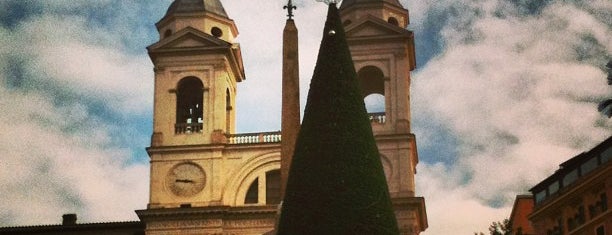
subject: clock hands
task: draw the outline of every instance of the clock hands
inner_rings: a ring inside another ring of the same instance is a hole
[[[180,183],[195,183],[195,181],[187,179],[176,179],[175,182]]]

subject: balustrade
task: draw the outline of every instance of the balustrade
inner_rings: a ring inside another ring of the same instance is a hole
[[[233,134],[227,135],[228,144],[242,144],[265,143],[277,143],[281,142],[281,132],[265,132],[261,133],[251,133]]]
[[[264,143],[276,143],[281,142],[281,132],[280,131],[276,132],[249,133],[233,134],[226,135],[228,144],[241,144]],[[175,134],[183,134],[200,133],[202,132],[203,124],[201,123],[179,123],[175,125]],[[386,121],[386,113],[381,112],[379,113],[369,113],[369,120],[373,123],[384,124]]]
[[[369,117],[369,120],[373,123],[384,124],[386,121],[386,113],[384,112],[380,112],[378,113],[368,113]]]
[[[202,132],[203,124],[204,123],[179,123],[175,124],[175,134],[183,134],[200,133]]]

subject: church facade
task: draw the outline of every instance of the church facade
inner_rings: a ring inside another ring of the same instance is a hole
[[[299,130],[299,99],[297,49],[297,31],[292,19],[288,19],[284,39],[283,105],[282,132],[235,133],[237,84],[246,80],[240,45],[234,41],[238,34],[238,28],[218,0],[175,0],[169,7],[165,15],[156,25],[160,35],[160,40],[147,48],[154,67],[154,111],[151,144],[147,151],[150,157],[150,195],[147,208],[136,212],[147,235],[168,234],[267,234],[274,230],[296,134]],[[415,67],[414,36],[406,28],[409,23],[408,11],[396,0],[343,0],[339,8],[349,45],[364,97],[375,94],[384,96],[385,112],[370,113],[371,122],[401,233],[408,235],[417,235],[428,227],[424,198],[415,195],[415,176],[418,159],[415,135],[411,133],[410,112],[410,73]],[[290,0],[287,7],[291,13],[292,6]]]

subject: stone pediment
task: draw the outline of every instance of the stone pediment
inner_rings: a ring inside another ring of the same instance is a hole
[[[345,27],[347,37],[362,37],[385,36],[404,36],[409,35],[410,31],[406,29],[393,25],[381,19],[372,16],[368,16],[362,20],[353,23]]]
[[[231,44],[227,42],[217,38],[193,28],[189,27],[179,31],[172,35],[148,47],[149,51],[164,50],[182,49],[197,48],[212,48],[227,47],[231,47]]]

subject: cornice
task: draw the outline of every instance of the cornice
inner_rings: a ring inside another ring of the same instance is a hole
[[[382,6],[389,10],[393,11],[399,14],[404,14],[408,17],[409,12],[408,10],[402,7],[386,2],[382,1],[384,2],[374,2],[364,3],[354,4],[348,7],[343,8],[339,9],[341,17],[351,13],[352,11],[356,11],[365,8],[369,8],[378,7]]]
[[[203,207],[175,208],[160,208],[154,209],[136,210],[137,214],[142,221],[148,221],[171,218],[174,220],[181,219],[200,219],[204,218],[217,219],[226,218],[243,215],[268,215],[277,213],[277,205],[267,205],[265,206],[255,206],[235,207],[225,206]]]
[[[234,21],[232,19],[210,12],[204,12],[202,13],[195,12],[191,13],[182,13],[175,16],[176,15],[169,16],[165,16],[156,23],[155,25],[158,30],[167,25],[171,22],[176,20],[178,18],[198,18],[207,17],[227,24],[230,25],[231,30],[234,35],[238,35],[239,33]]]
[[[380,36],[382,35],[370,36],[348,37],[346,41],[350,44],[348,45],[355,44],[368,44],[385,42],[389,42],[405,44],[406,41],[410,41],[413,37],[413,33],[411,31],[407,31],[407,32],[403,34],[393,35],[388,35]]]
[[[388,141],[405,140],[409,140],[414,139],[417,137],[412,133],[384,133],[382,134],[374,134],[375,139],[377,142],[380,141]]]
[[[24,226],[8,227],[0,228],[0,234],[10,234],[10,232],[18,232],[35,231],[39,232],[44,231],[77,231],[81,230],[102,229],[106,228],[119,229],[140,228],[144,229],[145,224],[140,221],[127,221],[123,222],[108,222],[90,223],[86,223],[70,225],[63,225],[59,224],[53,225],[42,225]]]
[[[189,152],[207,151],[214,150],[225,151],[249,149],[249,150],[258,149],[280,148],[281,144],[279,141],[278,143],[257,143],[235,144],[213,144],[191,145],[163,146],[148,147],[146,150],[149,154],[164,153]]]
[[[548,197],[545,201],[535,205],[533,212],[529,216],[529,220],[533,221],[540,218],[540,217],[547,216],[554,213],[558,210],[561,210],[563,205],[565,205],[574,198],[582,196],[589,188],[599,184],[606,184],[606,180],[612,177],[612,162],[608,162],[608,164],[597,169],[586,176],[580,178],[570,186],[561,189],[554,195]]]
[[[392,198],[391,200],[394,208],[399,209],[397,208],[406,209],[416,209],[420,226],[421,231],[425,231],[426,228],[428,228],[428,222],[426,210],[424,197],[401,197],[397,198]]]

